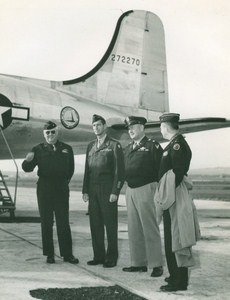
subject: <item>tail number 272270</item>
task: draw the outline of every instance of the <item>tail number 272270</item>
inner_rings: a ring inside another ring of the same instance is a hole
[[[115,62],[119,62],[132,65],[139,66],[140,66],[141,61],[140,60],[140,59],[128,56],[116,54],[111,54],[111,60]]]

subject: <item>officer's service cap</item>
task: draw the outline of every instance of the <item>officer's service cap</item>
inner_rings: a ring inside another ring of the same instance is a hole
[[[101,116],[96,114],[94,114],[92,118],[92,123],[96,122],[100,120],[101,120],[104,125],[106,123],[105,119]]]
[[[161,123],[164,122],[178,123],[178,122],[180,118],[180,114],[176,113],[164,113],[164,114],[160,116],[160,121]]]
[[[127,118],[126,116],[125,123],[126,127],[128,127],[135,124],[140,124],[145,125],[146,121],[147,122],[146,118],[138,116],[128,116]]]
[[[44,130],[50,130],[56,128],[57,126],[54,122],[50,121],[47,121],[44,126]]]

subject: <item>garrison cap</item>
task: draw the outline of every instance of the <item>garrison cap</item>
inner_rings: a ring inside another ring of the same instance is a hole
[[[50,121],[47,121],[44,126],[44,130],[48,130],[56,128],[57,126],[54,122]]]
[[[137,116],[128,116],[127,118],[126,116],[125,122],[124,120],[126,127],[136,124],[140,124],[145,125],[146,121],[147,122],[146,118]]]
[[[96,122],[100,120],[101,120],[104,125],[106,123],[105,119],[101,116],[96,114],[94,114],[92,118],[92,123]]]
[[[176,113],[165,113],[159,117],[160,119],[161,124],[163,122],[167,122],[178,123],[180,116],[180,114]]]

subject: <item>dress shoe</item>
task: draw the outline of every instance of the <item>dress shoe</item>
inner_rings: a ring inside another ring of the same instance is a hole
[[[151,272],[151,277],[160,277],[163,273],[163,267],[161,266],[159,267],[154,267],[152,273]]]
[[[55,262],[55,260],[53,256],[47,256],[47,258],[46,262],[50,264],[54,264]]]
[[[110,261],[106,261],[103,265],[104,268],[111,268],[116,266],[116,262]]]
[[[168,284],[168,285],[161,286],[160,289],[162,291],[167,292],[182,291],[183,291],[187,290],[187,286],[173,285]]]
[[[79,260],[72,255],[73,256],[65,257],[64,258],[64,262],[68,262],[72,264],[78,264],[79,262]]]
[[[129,267],[124,267],[122,270],[126,272],[147,272],[147,267],[145,266],[141,266],[135,267],[137,266],[133,266]]]
[[[87,264],[93,266],[101,264],[104,264],[104,261],[98,260],[93,259],[93,260],[88,261]]]

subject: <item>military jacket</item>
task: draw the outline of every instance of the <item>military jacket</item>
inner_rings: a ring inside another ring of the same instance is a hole
[[[163,152],[163,153],[160,166],[159,175],[159,180],[167,171],[171,170],[175,173],[176,187],[180,184],[183,179],[184,175],[186,175],[189,169],[192,153],[190,148],[185,139],[181,134],[176,134],[172,139],[166,147]]]
[[[62,142],[58,141],[55,145],[56,149],[54,152],[53,146],[45,142],[38,145],[31,150],[35,153],[34,158],[30,163],[24,160],[22,164],[22,169],[26,172],[32,172],[37,165],[38,169],[37,173],[40,178],[46,178],[51,180],[60,179],[65,179],[70,180],[74,172],[74,157],[72,147]]]
[[[162,153],[162,148],[159,143],[154,140],[150,139],[145,136],[140,142],[138,146],[133,149],[133,141],[125,148],[124,156],[125,154],[125,179],[129,187],[134,188],[142,186],[149,183],[158,181],[158,177],[159,167],[160,162]]]
[[[108,183],[112,184],[112,189],[111,194],[119,195],[119,194],[124,182],[124,157],[122,148],[119,142],[107,136],[104,141],[97,149],[97,140],[92,141],[87,148],[86,154],[85,171],[83,183],[83,188],[82,192],[88,194],[89,192],[90,185],[95,184],[99,184],[103,183],[108,184]]]

